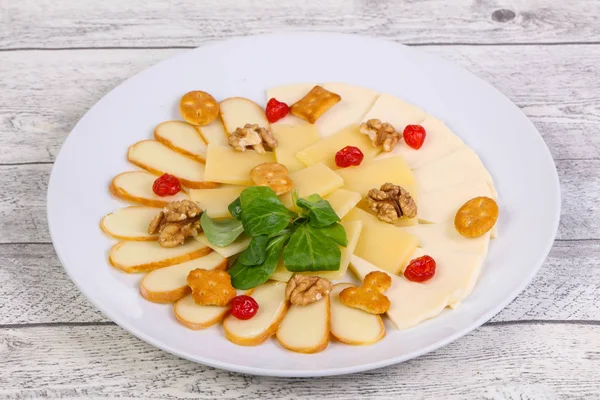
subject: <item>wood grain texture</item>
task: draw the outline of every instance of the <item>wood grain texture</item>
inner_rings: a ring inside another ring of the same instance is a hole
[[[344,399],[462,399],[466,398],[489,399],[521,399],[598,398],[600,350],[598,325],[518,324],[514,325],[488,325],[443,349],[405,363],[361,374],[315,379],[289,379],[245,376],[217,370],[176,358],[133,337],[114,326],[8,329],[0,330],[0,356],[4,362],[0,372],[0,398],[76,398],[119,397],[151,399],[195,398],[210,399],[308,399],[321,398]]]
[[[70,280],[61,266],[51,245],[0,245],[0,297],[3,301],[0,305],[0,325],[54,323],[82,323],[107,322],[108,320],[87,301]],[[590,241],[572,242],[557,242],[531,285],[508,306],[491,321],[502,322],[520,320],[553,320],[600,321],[600,276],[600,241]]]
[[[191,1],[147,2],[140,0],[121,1],[107,0],[101,2],[60,0],[3,1],[4,14],[0,29],[0,47],[7,49],[22,48],[120,47],[136,47],[197,46],[207,42],[243,35],[280,31],[304,30],[355,33],[391,38],[399,42],[419,44],[434,43],[504,43],[591,42],[600,38],[600,25],[597,18],[600,13],[600,3],[575,1],[515,0],[505,2],[497,0],[457,0],[450,2],[439,0],[417,1],[332,0],[324,1],[265,0],[236,4],[228,1],[206,0],[200,4]]]
[[[123,80],[161,60],[185,50],[82,50],[78,51],[53,51],[51,58],[46,51],[0,52],[0,75],[4,78],[0,83],[0,139],[4,145],[0,148],[0,163],[53,162],[63,141],[79,119],[105,94]],[[546,141],[555,159],[600,159],[600,135],[594,135],[600,128],[600,72],[597,67],[600,63],[600,46],[483,46],[431,46],[424,50],[441,56],[466,68],[494,85],[518,105],[532,120]],[[524,59],[529,68],[521,68]]]

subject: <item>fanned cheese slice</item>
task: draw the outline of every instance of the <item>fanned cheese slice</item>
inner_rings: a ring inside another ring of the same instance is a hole
[[[188,198],[187,194],[182,191],[173,196],[168,196],[162,197],[155,194],[152,189],[153,184],[157,177],[149,172],[143,171],[129,171],[117,175],[112,181],[110,185],[110,190],[112,194],[119,198],[152,207],[163,207],[173,201],[179,201]]]
[[[215,182],[237,185],[242,185],[249,186],[253,184],[250,178],[250,170],[257,165],[266,162],[275,162],[275,157],[273,152],[267,152],[260,154],[253,150],[248,150],[241,152],[236,151],[229,146],[222,146],[209,144],[207,148],[207,158],[205,175],[205,179]]]
[[[264,109],[259,105],[248,99],[240,97],[232,97],[224,100],[219,103],[221,119],[226,132],[231,135],[237,128],[242,128],[247,124],[256,124],[260,127],[269,128],[269,123],[266,117]]]
[[[273,87],[268,89],[266,92],[267,101],[273,98],[290,106],[292,105],[305,96],[313,87],[317,85],[316,83],[296,83],[294,84],[290,84]],[[308,122],[289,113],[287,116],[271,125],[309,125]]]
[[[151,220],[162,210],[158,208],[139,206],[130,206],[115,211],[105,216],[101,221],[101,229],[106,233],[116,238],[124,240],[136,240],[140,241],[155,240],[159,239],[157,234],[148,234],[148,228]]]
[[[230,218],[231,215],[228,209],[229,204],[235,200],[245,188],[244,186],[222,186],[222,187],[211,189],[191,189],[189,193],[191,200],[196,202],[205,213],[212,218]]]
[[[224,146],[228,146],[228,136],[224,129],[223,124],[220,118],[218,118],[210,124],[205,126],[198,126],[197,128],[204,140],[207,144],[211,144]]]
[[[204,306],[196,304],[191,294],[189,294],[176,302],[174,306],[174,312],[176,320],[188,328],[194,330],[198,330],[205,329],[223,320],[223,319],[229,311],[231,307],[229,306],[222,307],[216,306]],[[237,294],[240,295],[246,294],[250,295],[251,291],[239,291],[238,289]]]
[[[428,116],[425,112],[416,106],[412,105],[401,99],[386,93],[379,96],[373,105],[362,119],[363,123],[374,118],[392,124],[397,131],[402,133],[407,124],[419,124]]]
[[[206,160],[206,149],[207,145],[196,127],[183,121],[167,121],[158,125],[154,133],[155,139],[164,145],[174,150],[203,162]]]
[[[235,255],[240,253],[248,247],[252,237],[246,236],[243,234],[239,237],[232,243],[229,245],[224,247],[216,246],[209,242],[204,233],[202,233],[194,238],[199,242],[202,243],[210,248],[222,256],[228,258]]]
[[[339,300],[339,293],[346,288],[353,285],[346,283],[339,283],[334,286],[330,294],[331,334],[337,341],[348,344],[355,345],[362,345],[375,343],[385,336],[385,328],[382,319],[379,315],[371,314],[359,309],[346,306]]]
[[[299,170],[305,168],[305,164],[299,160],[296,156],[298,152],[312,145],[320,140],[319,132],[315,126],[311,124],[288,125],[280,124],[273,124],[272,129],[274,136],[278,142],[278,144],[274,151],[278,163],[285,165],[291,173]]]
[[[329,343],[330,323],[330,301],[329,296],[327,296],[311,304],[304,306],[291,305],[287,312],[276,333],[276,336],[280,344],[287,349],[295,352],[311,354],[319,352],[325,349]]]
[[[300,198],[305,198],[313,194],[318,194],[321,196],[325,196],[342,186],[344,182],[341,176],[320,162],[311,166],[289,174],[289,176],[293,182],[293,190],[297,190]],[[280,198],[285,205],[289,208],[293,207],[291,193],[283,194]]]
[[[323,137],[327,137],[336,133],[350,125],[359,125],[362,119],[367,112],[373,105],[379,94],[374,90],[344,83],[326,83],[322,86],[326,89],[341,96],[341,100],[321,116],[315,124]]]
[[[353,208],[357,205],[362,198],[360,193],[351,191],[344,189],[338,188],[323,198],[328,201],[338,216],[342,218]]]
[[[202,243],[194,240],[189,240],[179,246],[171,248],[167,248],[161,247],[157,241],[131,241],[119,242],[110,249],[109,260],[113,266],[129,273],[136,272],[143,272],[170,266],[201,257],[207,254],[211,251],[209,247]]]
[[[414,236],[419,240],[419,247],[432,248],[451,251],[472,253],[483,255],[487,254],[490,237],[489,232],[477,238],[465,238],[456,231],[453,221],[448,221],[436,224],[419,224],[415,226],[400,228]]]
[[[183,185],[192,188],[216,187],[217,185],[211,182],[205,182],[204,173],[205,165],[199,162],[183,155],[173,150],[154,140],[144,140],[130,146],[128,153],[128,160],[132,163],[154,174],[159,175],[166,173],[176,176],[180,180]]]

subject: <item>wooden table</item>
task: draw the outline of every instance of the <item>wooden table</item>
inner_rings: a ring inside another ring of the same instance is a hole
[[[465,398],[510,399],[600,398],[600,1],[546,0],[456,0],[452,1],[336,0],[321,1],[267,0],[245,2],[230,0],[180,1],[107,0],[0,0],[0,247],[0,398],[88,398],[92,397],[256,399],[373,398]],[[118,83],[158,61],[202,44],[240,35],[291,30],[334,31],[377,36],[415,46],[455,62],[495,85],[528,115],[544,137],[557,163],[563,194],[562,220],[554,248],[533,283],[510,305],[483,327],[449,346],[404,364],[355,375],[320,379],[283,379],[243,376],[193,364],[156,349],[119,328],[88,303],[69,280],[54,253],[46,224],[45,197],[51,165],[65,137],[89,108]]]

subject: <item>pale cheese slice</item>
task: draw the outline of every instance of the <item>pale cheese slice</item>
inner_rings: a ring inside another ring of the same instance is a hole
[[[241,193],[246,187],[242,186],[222,186],[222,187],[210,189],[192,189],[189,193],[191,200],[196,202],[207,215],[212,218],[230,218],[231,216],[228,207]]]
[[[224,100],[219,103],[221,119],[226,132],[231,135],[237,128],[242,128],[247,124],[254,124],[264,128],[269,128],[269,123],[267,119],[263,108],[249,99],[240,97],[232,97]]]
[[[205,177],[208,181],[238,185],[244,185],[248,186],[254,184],[250,178],[250,170],[257,165],[266,162],[275,162],[275,157],[273,152],[267,152],[260,154],[253,150],[248,150],[241,152],[236,151],[229,146],[222,146],[210,144],[207,147],[207,156]]]
[[[316,353],[326,348],[329,342],[330,324],[330,312],[329,295],[323,298],[306,306],[301,306],[291,305],[280,325],[277,331],[276,336],[280,344],[287,349],[295,352],[306,353]]]
[[[174,313],[177,320],[182,324],[190,329],[196,330],[205,329],[221,321],[229,311],[231,307],[229,306],[222,307],[218,306],[205,306],[196,304],[191,293],[177,301],[174,306]],[[237,290],[237,295],[249,294],[247,292]]]
[[[104,232],[119,239],[128,240],[157,240],[158,235],[148,233],[148,228],[151,221],[161,210],[160,208],[137,206],[130,206],[115,211],[105,216],[101,222],[101,227]]]
[[[220,118],[218,118],[207,126],[201,126],[197,127],[201,135],[204,139],[207,144],[219,145],[224,146],[228,146],[228,136],[223,126],[223,124]]]
[[[305,168],[305,164],[298,159],[296,155],[298,152],[312,145],[320,140],[319,132],[315,126],[310,124],[298,125],[273,124],[272,129],[274,136],[278,142],[278,144],[274,151],[277,162],[286,166],[290,172],[293,172]]]
[[[391,95],[383,93],[378,98],[363,118],[362,121],[365,122],[371,119],[378,119],[382,122],[386,122],[392,124],[397,131],[402,133],[407,124],[419,124],[428,116],[425,112],[416,106],[412,105],[401,99]]]
[[[315,124],[317,126],[322,137],[327,137],[336,133],[350,125],[359,125],[363,117],[373,105],[379,94],[374,90],[344,83],[326,83],[322,86],[327,90],[341,96],[341,100],[322,115]]]
[[[152,187],[154,182],[157,178],[157,176],[145,171],[129,171],[120,174],[115,177],[111,183],[110,187],[110,191],[116,196],[126,200],[131,201],[153,207],[163,207],[173,201],[180,201],[188,198],[187,194],[182,191],[172,196],[159,196],[154,193]]]
[[[206,148],[207,144],[199,132],[198,128],[186,122],[180,121],[167,121],[158,125],[154,133],[155,139],[170,148],[174,150],[203,162],[206,160]]]
[[[381,150],[374,146],[368,136],[360,133],[357,125],[350,125],[338,132],[302,150],[297,153],[297,158],[302,161],[305,165],[310,166],[318,163],[322,163],[333,169],[338,169],[335,160],[336,153],[346,147],[351,146],[359,148],[362,152],[364,156],[363,163],[366,163],[377,155]]]
[[[311,166],[289,174],[293,184],[293,190],[297,190],[300,198],[305,198],[313,194],[318,194],[321,196],[325,196],[342,186],[344,183],[343,179],[335,172],[322,163],[318,163]],[[291,192],[283,195],[280,198],[287,208],[293,208]]]
[[[283,258],[281,258],[275,270],[271,275],[269,279],[282,282],[287,282],[290,280],[294,273],[290,271],[287,270],[283,262]]]
[[[451,153],[464,145],[464,142],[441,121],[429,115],[421,124],[426,132],[426,136],[421,148],[417,150],[412,148],[402,141],[390,152],[380,154],[377,158],[384,158],[399,155],[403,157],[411,169],[419,168],[437,160]]]
[[[419,224],[415,226],[400,228],[414,236],[419,240],[419,247],[432,248],[443,250],[481,254],[485,255],[488,250],[490,236],[489,232],[477,238],[468,238],[464,237],[457,232],[452,221],[446,221],[436,224]]]
[[[252,237],[247,236],[243,234],[238,237],[234,242],[227,246],[223,247],[217,246],[209,242],[204,233],[202,233],[199,235],[194,237],[198,242],[202,243],[210,248],[222,256],[228,258],[240,253],[248,247]]]
[[[305,96],[313,87],[317,85],[316,83],[296,83],[294,84],[283,85],[267,89],[266,95],[267,97],[267,102],[272,98],[285,103],[290,107]],[[290,113],[287,116],[272,124],[272,128],[276,125],[310,125],[309,122]]]
[[[360,193],[351,191],[344,189],[338,188],[323,198],[328,201],[338,216],[339,218],[343,218],[349,211],[357,205],[362,198]]]

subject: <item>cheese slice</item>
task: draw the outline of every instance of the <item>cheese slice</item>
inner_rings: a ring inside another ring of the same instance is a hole
[[[222,186],[222,187],[211,189],[192,189],[189,193],[191,200],[196,202],[207,215],[212,218],[230,218],[231,216],[228,207],[240,194],[246,187],[242,186]]]
[[[472,253],[483,255],[487,254],[490,237],[489,232],[482,236],[477,238],[468,238],[464,237],[457,232],[452,221],[447,221],[437,224],[421,224],[414,226],[400,228],[414,236],[419,240],[419,247],[432,248],[451,251]]]
[[[390,152],[381,154],[378,158],[384,158],[399,155],[403,157],[411,169],[418,168],[442,158],[463,146],[464,142],[441,121],[429,115],[421,124],[426,132],[426,137],[421,149],[415,150],[402,141]]]
[[[340,168],[336,165],[335,158],[337,152],[348,146],[358,147],[362,152],[364,156],[363,163],[367,162],[378,154],[380,150],[374,146],[368,136],[360,133],[356,124],[345,128],[337,133],[326,138],[302,150],[297,153],[297,158],[302,161],[305,165],[310,166],[318,163],[322,163],[333,169]]]
[[[358,221],[362,221],[363,225],[362,229],[354,254],[394,274],[399,272],[406,264],[418,245],[418,241],[416,237],[405,231],[395,226],[386,223],[379,220],[374,216],[358,208],[354,208],[344,217],[343,222]]]
[[[247,124],[256,124],[260,127],[267,128],[269,127],[269,123],[267,119],[263,108],[249,99],[240,97],[232,97],[223,100],[219,103],[221,119],[226,132],[231,135],[237,128],[242,128]]]
[[[300,161],[295,155],[303,149],[312,145],[320,140],[319,132],[315,126],[310,124],[298,125],[290,125],[276,124],[271,127],[278,144],[274,151],[277,162],[286,166],[290,172],[293,172],[305,168],[305,164]]]
[[[111,183],[110,188],[111,193],[120,198],[130,201],[153,207],[163,207],[174,201],[180,201],[188,198],[187,194],[181,191],[175,195],[162,197],[155,194],[152,188],[154,181],[158,178],[154,175],[145,171],[130,171],[119,174],[115,177]]]
[[[182,121],[167,121],[158,125],[154,133],[155,139],[170,148],[183,154],[194,158],[202,162],[206,160],[206,148],[207,144],[201,136],[197,127]]]
[[[348,344],[355,345],[362,345],[374,343],[385,336],[385,327],[380,316],[368,313],[362,310],[344,305],[339,298],[339,293],[346,288],[353,286],[347,283],[339,283],[334,286],[330,294],[331,334],[337,341]]]
[[[341,96],[341,100],[321,116],[315,124],[323,137],[328,137],[336,133],[350,125],[359,125],[363,117],[373,105],[379,94],[374,90],[344,83],[326,83],[322,86],[327,90],[337,94]]]
[[[229,146],[222,146],[210,144],[207,147],[207,156],[205,178],[210,181],[237,185],[244,185],[248,186],[254,184],[250,178],[250,170],[257,165],[266,162],[275,162],[274,152],[267,152],[260,154],[253,150],[248,150],[241,152],[236,151]]]
[[[317,85],[316,83],[296,83],[294,84],[282,85],[280,86],[269,88],[266,92],[267,101],[273,98],[290,106],[292,105],[304,97],[313,87]],[[289,113],[287,116],[272,124],[272,128],[276,125],[309,125],[308,122]]]
[[[282,282],[287,282],[290,280],[294,273],[287,270],[283,262],[283,258],[281,258],[275,270],[272,274],[269,279]]]
[[[291,305],[286,314],[277,331],[276,336],[280,344],[287,349],[295,352],[311,354],[319,352],[326,348],[329,342],[330,324],[330,304],[329,295],[315,302],[305,306],[301,306]]]
[[[415,177],[420,187],[421,191],[429,191],[446,187],[452,187],[465,181],[473,179],[482,179],[493,188],[493,179],[475,152],[467,146],[463,146],[448,155],[430,163],[413,171]]]
[[[285,292],[286,284],[281,282],[268,282],[255,288],[252,296],[259,306],[258,311],[251,319],[245,320],[240,320],[230,315],[225,318],[223,325],[227,339],[236,344],[250,346],[261,344],[275,333],[287,310],[288,305],[285,299]]]
[[[357,205],[362,198],[359,193],[340,188],[335,190],[323,198],[328,201],[338,216],[342,218],[353,208]]]
[[[229,245],[224,247],[216,246],[209,242],[204,233],[202,233],[199,235],[194,237],[197,241],[207,246],[222,256],[228,258],[240,253],[246,249],[249,245],[251,238],[243,234],[238,237],[234,242]]]
[[[230,306],[221,307],[217,306],[204,306],[196,304],[191,293],[177,301],[174,306],[174,313],[177,320],[179,322],[190,329],[197,330],[205,329],[223,320],[223,319],[230,310]],[[248,292],[237,290],[238,295],[248,294]]]
[[[362,119],[363,122],[373,119],[378,119],[382,122],[391,123],[398,132],[402,133],[407,124],[419,124],[428,116],[425,112],[416,106],[412,105],[401,99],[385,93],[379,96],[373,105]]]
[[[130,206],[115,211],[105,216],[101,222],[101,227],[104,232],[119,239],[128,240],[158,240],[158,235],[148,233],[148,228],[151,221],[161,210],[160,208],[137,206]]]
[[[218,118],[208,125],[196,127],[201,135],[207,144],[211,144],[224,146],[228,146],[228,136],[224,128],[220,118]]]
[[[482,179],[473,179],[451,186],[447,186],[439,189],[421,192],[418,204],[418,217],[421,222],[430,223],[439,223],[453,221],[459,208],[470,199],[480,196],[492,197],[489,185]]]
[[[390,300],[391,304],[390,308],[386,314],[399,329],[406,329],[414,326],[423,321],[436,316],[448,306],[457,307],[464,298],[472,291],[480,272],[484,257],[472,254],[423,249],[418,249],[413,253],[412,258],[416,258],[426,254],[436,259],[436,273],[430,280],[422,283],[412,282],[401,276],[392,276],[392,286],[384,293]],[[383,270],[363,259],[353,255],[351,262],[351,269],[361,280],[370,272]]]
[[[318,194],[321,196],[325,196],[343,185],[343,180],[338,174],[323,164],[318,163],[311,166],[289,174],[289,176],[293,182],[293,190],[298,190],[299,197],[305,198],[313,194]],[[283,194],[280,198],[285,205],[289,208],[293,207],[291,193]]]

